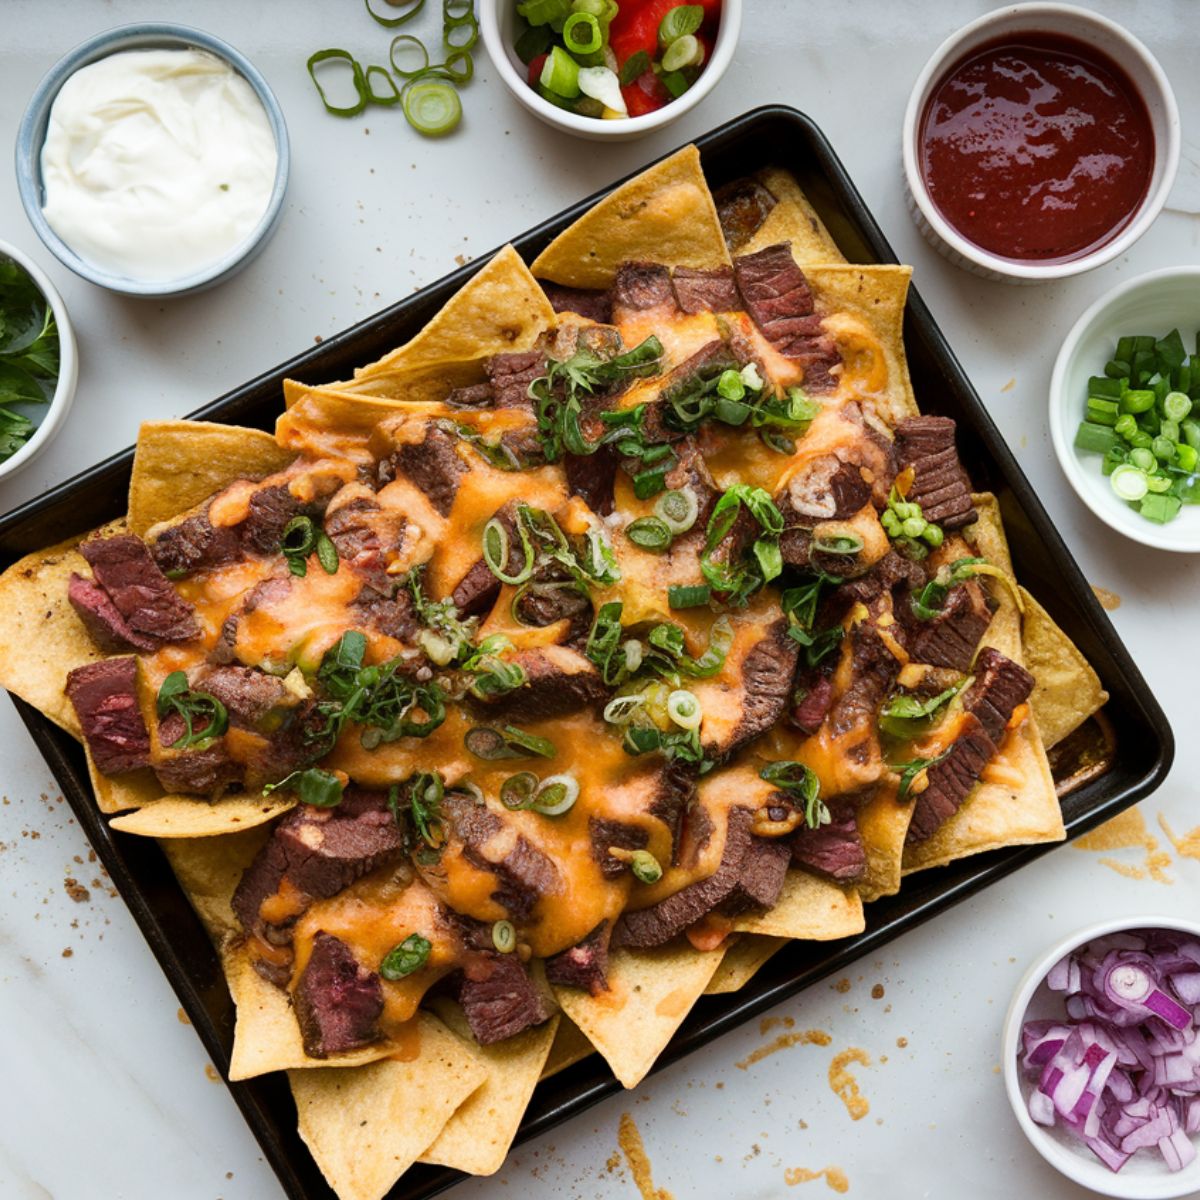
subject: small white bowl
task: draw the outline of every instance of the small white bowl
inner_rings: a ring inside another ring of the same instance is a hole
[[[1088,377],[1101,374],[1121,335],[1150,334],[1160,337],[1178,326],[1187,347],[1194,348],[1196,331],[1200,329],[1200,266],[1163,269],[1134,278],[1100,298],[1082,315],[1065,338],[1054,367],[1049,390],[1049,423],[1054,448],[1061,466],[1075,492],[1099,519],[1121,534],[1149,547],[1185,553],[1200,553],[1200,505],[1184,505],[1177,518],[1165,525],[1154,524],[1116,496],[1101,469],[1100,455],[1075,449],[1074,438],[1085,413]]]
[[[1095,268],[1124,254],[1146,231],[1163,208],[1178,170],[1181,140],[1179,111],[1172,88],[1161,66],[1140,41],[1115,22],[1085,8],[1060,3],[1025,3],[1002,7],[971,22],[943,42],[923,68],[910,95],[903,122],[902,151],[907,203],[912,217],[926,240],[948,260],[978,276],[1013,283],[1031,283],[1069,277]],[[1080,258],[1051,263],[1018,261],[995,255],[969,241],[941,215],[928,192],[920,169],[919,126],[929,98],[946,71],[980,47],[1008,35],[1034,32],[1058,34],[1090,45],[1122,66],[1142,96],[1150,116],[1156,149],[1152,178],[1137,214],[1117,236]]]
[[[729,66],[740,34],[743,0],[723,0],[718,31],[711,56],[695,83],[680,97],[654,112],[637,117],[608,120],[586,117],[563,110],[543,99],[527,82],[527,69],[515,53],[516,0],[481,0],[480,22],[483,42],[500,77],[521,105],[548,125],[586,139],[601,141],[625,141],[637,138],[671,124],[693,108],[711,91]]]
[[[52,309],[59,336],[60,367],[56,389],[47,405],[29,405],[28,414],[36,423],[35,431],[22,448],[7,459],[0,462],[0,479],[8,478],[30,464],[41,452],[61,427],[72,405],[76,391],[78,372],[77,349],[74,334],[63,299],[44,272],[23,252],[6,242],[0,241],[0,259],[10,259],[26,271]]]
[[[1156,1152],[1138,1152],[1115,1174],[1071,1135],[1036,1124],[1028,1113],[1028,1098],[1035,1086],[1022,1072],[1018,1059],[1022,1051],[1021,1030],[1026,1020],[1066,1017],[1062,998],[1044,986],[1045,976],[1060,959],[1084,943],[1116,933],[1148,929],[1180,931],[1200,937],[1200,923],[1176,917],[1151,915],[1134,920],[1125,918],[1098,923],[1079,931],[1052,947],[1030,967],[1018,986],[1005,1018],[1002,1049],[1003,1072],[1007,1094],[1018,1123],[1037,1152],[1063,1175],[1099,1194],[1129,1200],[1171,1200],[1200,1192],[1200,1155],[1180,1172],[1171,1172]]]

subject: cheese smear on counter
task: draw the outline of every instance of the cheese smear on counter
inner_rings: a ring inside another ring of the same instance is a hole
[[[83,259],[103,270],[145,282],[165,282],[194,274],[222,259],[253,231],[268,206],[276,173],[277,149],[266,111],[248,82],[223,60],[201,50],[150,50],[122,51],[80,69],[68,79],[53,102],[41,158],[45,193],[44,216],[56,233]]]

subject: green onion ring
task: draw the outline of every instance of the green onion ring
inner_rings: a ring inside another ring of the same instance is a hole
[[[672,536],[669,526],[659,517],[651,516],[637,519],[626,528],[625,532],[630,541],[640,548],[656,552],[663,551],[671,544]]]
[[[813,551],[834,555],[851,555],[856,554],[863,549],[863,539],[856,534],[846,534],[824,539],[814,539],[811,547]]]
[[[401,98],[400,90],[393,77],[386,67],[379,65],[373,65],[366,68],[365,73],[365,84],[369,102],[384,107],[389,107],[398,103]],[[373,89],[371,81],[376,74],[384,79],[391,90],[390,94],[379,94]]]
[[[495,949],[499,952],[505,954],[511,953],[516,948],[516,933],[515,928],[511,921],[501,920],[494,923],[492,927],[492,939]]]
[[[523,771],[508,777],[501,786],[500,799],[503,805],[510,810],[515,811],[530,808],[533,804],[539,781],[536,775],[528,771]]]
[[[387,28],[394,28],[406,22],[419,13],[423,7],[425,0],[386,0],[390,7],[398,8],[407,6],[406,11],[395,17],[385,17],[378,13],[372,8],[371,0],[364,0],[365,6],[370,16],[380,25]]]
[[[368,102],[367,89],[363,69],[356,59],[346,50],[338,48],[331,48],[315,52],[307,61],[307,68],[326,111],[333,115],[341,117],[350,117],[360,114],[366,107]],[[344,60],[350,64],[353,70],[353,82],[358,98],[355,104],[344,106],[337,106],[330,103],[320,82],[317,77],[315,69],[318,64],[335,59]]]
[[[474,17],[474,0],[443,0],[443,21],[460,22],[469,17]]]
[[[448,23],[443,29],[443,41],[446,48],[466,52],[473,49],[479,38],[479,24],[473,20],[454,24]],[[465,29],[467,33],[466,40],[460,42],[453,39],[455,34],[458,29]]]
[[[638,881],[645,884],[652,884],[658,882],[662,876],[662,868],[658,861],[648,850],[634,850],[631,855],[629,860],[631,872]]]
[[[578,55],[592,54],[601,48],[603,43],[603,36],[598,19],[592,14],[580,11],[574,12],[566,18],[562,32],[563,41],[568,51]],[[586,40],[577,39],[576,30],[586,31]]]
[[[461,102],[457,92],[451,84],[436,79],[424,78],[420,80],[410,80],[403,92],[403,108],[410,125],[424,136],[433,137],[443,136],[454,130],[461,121],[462,111]]]
[[[561,816],[571,809],[579,798],[580,790],[578,782],[571,774],[559,774],[545,778],[538,787],[532,803],[532,809],[542,815],[553,817]]]
[[[654,512],[667,526],[673,535],[679,535],[691,529],[697,518],[699,510],[698,499],[694,491],[690,487],[681,490],[669,491],[661,495],[656,502]]]
[[[469,51],[469,47],[455,48],[446,58],[444,62],[432,69],[437,73],[455,83],[462,84],[470,82],[473,77],[473,58]]]
[[[690,730],[699,728],[703,717],[703,710],[697,698],[692,692],[685,690],[677,690],[672,692],[668,698],[667,705],[668,714],[674,723],[682,728]]]
[[[430,67],[428,52],[425,46],[419,39],[412,35],[400,34],[393,38],[389,48],[389,61],[394,72],[403,79],[414,80],[421,76]],[[422,64],[418,69],[406,70],[397,65],[395,58],[395,53],[399,43],[412,44],[419,50],[423,60]]]

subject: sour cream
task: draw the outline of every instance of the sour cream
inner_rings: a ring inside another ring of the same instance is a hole
[[[266,111],[249,83],[221,58],[195,49],[122,51],[80,69],[67,80],[52,104],[41,160],[45,197],[43,213],[50,226],[79,256],[100,269],[144,282],[164,282],[191,276],[220,261],[254,230],[268,207],[276,174],[277,149]]]

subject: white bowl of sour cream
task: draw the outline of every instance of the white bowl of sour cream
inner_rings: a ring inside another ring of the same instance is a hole
[[[277,101],[259,71],[233,47],[204,32],[174,24],[138,24],[109,29],[75,48],[51,69],[30,100],[19,129],[16,156],[18,186],[26,213],[42,241],[67,267],[93,283],[128,295],[154,297],[187,294],[215,284],[246,265],[262,248],[280,218],[289,169],[288,133]]]

